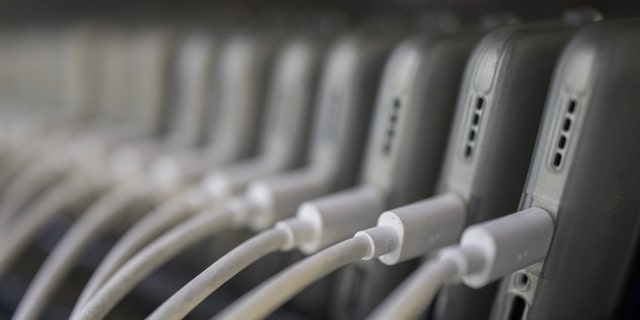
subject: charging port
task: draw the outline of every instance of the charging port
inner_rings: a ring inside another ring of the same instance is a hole
[[[526,302],[521,296],[515,295],[512,300],[509,315],[507,319],[510,320],[519,320],[523,319],[525,313],[526,307]]]

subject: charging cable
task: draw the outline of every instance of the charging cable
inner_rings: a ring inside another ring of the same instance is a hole
[[[149,193],[149,189],[133,181],[117,187],[103,196],[87,210],[65,235],[61,241],[57,244],[30,284],[25,295],[19,304],[13,318],[18,319],[37,319],[56,288],[60,285],[71,268],[73,264],[92,243],[86,239],[95,237],[95,233],[100,233],[110,226],[109,222],[113,223],[112,216],[117,212],[126,213],[125,207],[129,206],[133,200],[139,199],[141,194]]]
[[[38,272],[35,279],[31,283],[24,298],[20,303],[17,315],[24,315],[28,318],[35,318],[39,316],[43,307],[71,270],[74,264],[81,256],[95,239],[116,226],[129,212],[126,208],[139,203],[154,203],[176,191],[183,185],[179,184],[166,183],[161,172],[152,171],[149,176],[137,174],[144,169],[145,152],[143,147],[140,152],[132,152],[133,149],[123,149],[111,158],[110,170],[116,178],[111,183],[124,180],[124,183],[116,185],[113,189],[103,196],[78,219],[54,249]],[[147,143],[140,146],[145,146],[148,150],[153,149],[153,143]]]
[[[69,148],[71,152],[66,163],[72,167],[76,164],[81,165],[88,161],[89,165],[81,166],[78,171],[73,172],[51,188],[45,191],[43,195],[34,200],[10,226],[5,226],[6,233],[0,234],[4,242],[0,252],[0,276],[4,273],[26,246],[36,238],[40,231],[66,207],[73,203],[100,193],[119,181],[125,181],[130,177],[130,166],[120,166],[114,162],[106,174],[105,172],[103,162],[99,161],[101,155],[105,155],[106,145],[99,143],[92,143],[93,139],[87,139],[83,142],[75,144]]]
[[[233,225],[242,225],[244,221],[242,212],[245,210],[237,211],[231,210],[227,206],[199,214],[177,226],[154,241],[141,250],[124,264],[117,272],[112,275],[82,307],[76,319],[101,319],[140,281],[158,267],[168,261],[179,253],[198,242],[219,231],[224,230]]]
[[[89,175],[85,172],[81,172],[68,176],[64,180],[28,206],[19,219],[12,224],[10,228],[5,228],[6,232],[3,232],[0,236],[2,243],[0,247],[0,276],[3,275],[18,256],[26,247],[30,243],[55,215],[71,203],[77,202],[104,188],[106,183],[100,179],[90,179],[95,175]]]
[[[464,225],[466,210],[463,201],[455,194],[447,193],[391,211],[383,213],[378,219],[378,226],[356,233],[355,237],[343,241],[291,266],[265,282],[238,300],[222,312],[216,319],[256,319],[265,317],[312,283],[343,266],[363,259],[366,260],[386,256],[392,261],[396,262],[455,243]]]
[[[116,185],[85,211],[56,246],[36,275],[18,309],[22,314],[37,317],[45,304],[62,281],[93,240],[112,228],[129,213],[125,208],[135,204],[149,202],[153,203],[175,190],[169,186],[155,184],[145,176],[136,174],[140,170],[139,166],[114,156],[106,174],[99,164],[86,167],[50,190],[42,197],[37,199],[32,206],[34,210],[28,210],[10,227],[7,235],[8,245],[4,246],[0,252],[0,275],[37,234],[70,203],[97,193]],[[83,187],[76,187],[79,183]]]
[[[541,208],[530,208],[507,216],[469,227],[464,231],[459,245],[442,249],[435,260],[427,262],[403,282],[368,318],[373,319],[415,319],[432,301],[441,287],[447,282],[461,280],[467,285],[473,288],[480,288],[510,273],[543,260],[548,252],[554,230],[554,224],[551,215]]]
[[[375,212],[380,212],[383,205],[383,194],[376,187],[364,185],[359,187],[302,204],[296,217],[277,222],[274,228],[262,232],[246,241],[229,252],[201,273],[166,301],[147,318],[152,319],[182,319],[196,306],[228,280],[251,264],[268,254],[278,250],[287,251],[296,248],[300,248],[308,254],[347,238],[363,227],[375,225]]]
[[[144,163],[143,154],[128,152],[122,152],[116,154],[112,159],[111,171],[119,178],[114,180],[127,180],[122,184],[118,185],[100,199],[84,214],[78,220],[65,235],[49,256],[30,285],[25,296],[19,306],[17,315],[28,315],[28,318],[35,318],[41,314],[43,305],[51,298],[54,291],[68,274],[76,262],[94,240],[119,224],[130,212],[124,208],[137,203],[148,203],[155,204],[158,200],[176,192],[182,187],[182,183],[165,183],[179,181],[156,176],[153,171],[149,176],[136,174],[142,170]]]
[[[184,192],[166,201],[157,209],[147,215],[133,226],[115,245],[95,271],[76,303],[72,312],[72,318],[77,316],[82,306],[124,263],[141,249],[163,233],[195,214],[208,208],[212,210],[223,204],[235,194],[246,188],[247,184],[253,179],[260,178],[278,170],[283,165],[264,157],[238,163],[213,172],[206,176],[200,184],[189,188]],[[164,177],[169,181],[176,180],[171,177]],[[166,173],[162,176],[167,176],[167,171],[161,171]],[[170,172],[168,176],[175,176]]]
[[[199,187],[190,188],[176,196],[172,197],[144,217],[139,221],[122,236],[105,257],[94,272],[86,285],[77,301],[71,314],[70,318],[75,318],[80,310],[80,308],[88,299],[94,295],[97,291],[126,261],[147,244],[171,227],[180,223],[194,214],[198,210],[201,208],[206,196]]]
[[[152,272],[187,248],[221,231],[231,228],[237,229],[246,226],[263,229],[272,225],[281,216],[286,216],[288,212],[294,212],[300,203],[323,194],[327,188],[327,177],[311,169],[307,168],[252,183],[248,188],[244,196],[232,199],[226,206],[209,208],[175,227],[145,247],[123,265],[82,307],[77,319],[101,319],[129,292],[141,281]]]
[[[50,184],[65,173],[66,166],[60,163],[59,159],[51,159],[50,161],[38,162],[34,165],[28,167],[20,174],[16,176],[14,180],[9,183],[3,193],[3,200],[0,206],[0,228],[6,227],[15,217],[19,212],[40,190]]]
[[[40,192],[52,183],[55,187],[55,181],[62,177],[78,166],[82,166],[87,163],[91,163],[91,166],[95,166],[95,159],[100,159],[106,152],[106,145],[99,143],[94,143],[93,139],[88,139],[81,142],[79,141],[69,146],[65,146],[65,152],[48,154],[44,158],[33,161],[9,183],[5,192],[0,210],[0,229],[8,226],[10,222],[14,219],[21,209]],[[82,174],[87,174],[90,170],[84,170]]]

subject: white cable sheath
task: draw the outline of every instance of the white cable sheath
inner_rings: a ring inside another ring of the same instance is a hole
[[[101,319],[129,292],[143,279],[162,265],[192,245],[232,225],[242,224],[236,212],[227,207],[223,207],[209,212],[204,212],[187,220],[148,245],[129,260],[84,304],[81,311],[76,318],[89,320]]]
[[[415,319],[423,310],[427,308],[445,282],[453,278],[458,275],[457,265],[452,259],[439,259],[432,262],[427,262],[411,275],[388,297],[366,318],[370,320],[403,319]]]
[[[33,152],[26,154],[12,154],[8,155],[8,159],[5,160],[0,167],[0,189],[4,189],[8,187],[12,180],[16,178],[19,173],[23,172],[23,170],[27,169],[30,164],[34,162],[34,158],[36,157],[36,150],[29,150]]]
[[[5,228],[15,217],[19,212],[21,208],[25,206],[37,193],[60,176],[63,172],[62,168],[58,165],[46,163],[38,163],[37,165],[31,166],[25,171],[21,173],[9,184],[4,192],[2,202],[0,206],[0,228]]]
[[[12,319],[36,319],[40,317],[41,313],[57,287],[61,284],[78,260],[95,239],[114,226],[116,222],[122,219],[124,214],[130,214],[124,209],[134,201],[144,197],[144,191],[140,190],[139,183],[120,185],[102,197],[79,218],[66,233],[47,258],[30,284],[24,297],[20,302]]]
[[[298,248],[309,254],[350,237],[358,230],[375,224],[376,214],[382,210],[382,193],[377,188],[367,185],[357,187],[327,196],[305,203],[299,207],[296,217],[278,222],[273,229],[264,232],[250,239],[234,249],[213,264],[173,295],[151,314],[151,318],[158,319],[178,319],[183,317],[233,276],[249,265],[267,254],[279,250],[290,250]],[[275,243],[270,243],[267,239],[272,239]],[[264,237],[266,242],[260,242]]]
[[[337,244],[293,265],[265,282],[238,300],[213,319],[233,320],[238,319],[248,320],[264,318],[312,283],[345,265],[356,261],[370,254],[370,244],[366,237],[358,236]]]
[[[268,254],[281,248],[286,244],[288,236],[285,230],[277,228],[265,231],[244,242],[218,260],[177,292],[168,300],[153,312],[147,319],[182,319],[194,308],[208,296],[232,277],[247,267],[247,266]]]
[[[109,252],[94,272],[77,301],[71,314],[71,318],[75,317],[80,310],[82,306],[126,261],[142,248],[158,236],[172,227],[180,223],[193,214],[192,204],[182,195],[174,197],[148,214],[139,221],[122,236]]]
[[[27,246],[35,239],[40,231],[66,206],[95,192],[99,187],[96,183],[88,179],[84,176],[70,176],[58,185],[57,185],[30,205],[21,216],[0,238],[0,269],[0,276],[4,274],[8,268],[22,251]]]

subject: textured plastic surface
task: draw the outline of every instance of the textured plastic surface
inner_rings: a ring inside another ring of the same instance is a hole
[[[517,211],[520,197],[524,186],[552,72],[561,50],[576,29],[559,23],[546,24],[527,24],[502,27],[488,34],[475,49],[466,70],[465,78],[458,102],[454,126],[450,139],[442,177],[439,185],[441,192],[454,192],[464,199],[468,207],[467,226]],[[463,285],[445,286],[436,303],[434,319],[466,319],[488,317],[497,285],[491,285],[480,290],[470,289]]]
[[[386,66],[377,101],[376,112],[367,150],[361,182],[380,189],[383,197],[383,210],[394,208],[432,195],[439,177],[441,164],[464,67],[470,52],[480,37],[480,33],[471,31],[444,34],[434,29],[429,29],[405,39],[394,51]],[[338,318],[359,318],[365,315],[383,299],[385,294],[397,285],[412,265],[389,267],[377,261],[363,261],[347,267],[340,273],[339,290],[335,299],[334,316]],[[354,287],[353,283],[362,283],[361,288]],[[371,214],[379,215],[380,211]]]
[[[507,319],[514,294],[526,301],[525,319],[561,319],[574,318],[605,319],[614,318],[630,270],[630,262],[634,255],[640,229],[640,200],[637,195],[640,185],[640,179],[637,173],[640,156],[640,145],[637,140],[640,132],[636,119],[640,118],[638,81],[640,74],[640,44],[637,40],[640,36],[640,19],[602,22],[588,26],[578,33],[566,48],[556,71],[531,170],[521,204],[522,208],[537,207],[544,208],[556,217],[556,230],[549,254],[544,263],[534,265],[505,278],[494,308],[493,319]],[[558,149],[558,131],[563,132],[562,124],[567,118],[571,114],[571,133],[567,141],[560,166],[554,165],[553,158]],[[523,285],[522,278],[528,279],[527,285]]]

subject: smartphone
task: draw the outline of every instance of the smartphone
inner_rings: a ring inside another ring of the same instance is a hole
[[[263,212],[262,219],[257,219],[250,228],[260,229],[269,227],[276,221],[282,218],[293,216],[301,203],[323,195],[353,186],[356,182],[372,117],[375,97],[372,93],[377,91],[384,64],[394,47],[406,32],[396,28],[387,28],[364,27],[344,32],[332,43],[323,62],[311,132],[304,166],[252,182],[247,190],[247,197],[263,197],[258,200],[269,199],[269,203]],[[295,253],[274,256],[269,264],[261,262],[254,264],[230,282],[235,284],[239,293],[248,290],[299,258]],[[326,299],[328,282],[322,282],[308,294],[292,300],[291,304],[309,314],[325,314],[327,310],[317,302]]]
[[[640,145],[636,139],[640,134],[639,120],[640,78],[640,19],[601,22],[585,27],[571,41],[564,51],[556,70],[526,187],[522,196],[521,209],[540,206],[554,216],[556,225],[549,253],[545,260],[504,278],[494,306],[492,319],[602,319],[623,318],[626,284],[632,273],[638,274],[638,269],[632,269],[634,256],[636,260],[640,230],[639,199],[640,181],[639,167]]]
[[[476,47],[465,70],[464,80],[459,97],[455,120],[449,142],[438,189],[440,193],[454,192],[467,203],[467,225],[489,220],[516,211],[528,171],[548,88],[557,59],[563,47],[577,29],[562,22],[512,25],[501,27],[487,34]],[[469,288],[463,285],[452,285],[444,287],[432,309],[434,319],[486,319],[490,312],[497,285],[491,285],[479,290]]]
[[[461,79],[468,56],[480,37],[481,32],[465,32],[446,34],[435,30],[414,35],[403,41],[395,50],[386,64],[376,104],[376,110],[359,185],[374,187],[380,194],[379,204],[370,209],[372,227],[378,215],[385,210],[427,197],[434,193],[446,144]],[[361,318],[380,302],[388,291],[400,282],[412,266],[408,264],[391,268],[384,266],[376,260],[351,265],[341,270],[335,283],[336,289],[332,297],[332,319],[354,319]],[[334,194],[337,198],[349,191]]]

